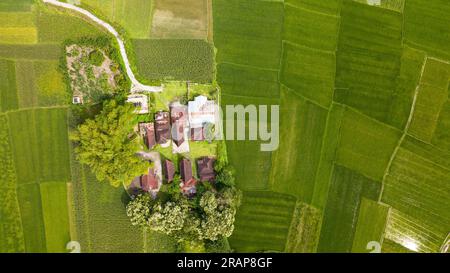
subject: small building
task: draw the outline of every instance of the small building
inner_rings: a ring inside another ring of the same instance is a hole
[[[133,95],[129,95],[127,101],[128,103],[132,103],[136,108],[135,112],[139,114],[145,114],[149,113],[148,102],[148,98],[146,95],[140,94],[131,94]]]
[[[74,95],[72,99],[72,103],[75,104],[83,104],[83,96],[81,95]]]
[[[216,124],[216,106],[214,101],[208,99],[204,96],[197,96],[193,101],[189,101],[188,105],[189,123],[191,130],[190,132],[191,140],[205,140],[205,124]]]
[[[180,186],[182,191],[184,195],[191,196],[195,194],[196,193],[196,189],[197,181],[195,178],[192,178],[185,182],[182,182]]]
[[[159,185],[157,177],[154,171],[154,169],[150,168],[149,167],[148,174],[141,176],[141,187],[143,191],[148,192],[154,191],[159,189]]]
[[[186,182],[192,179],[193,178],[191,161],[187,159],[183,159],[180,164],[180,172],[183,182]]]
[[[215,124],[215,113],[216,109],[215,102],[206,98],[208,97],[202,96],[197,96],[193,101],[189,101],[188,105],[189,121],[191,128],[202,127],[206,123],[210,123]]]
[[[189,152],[189,145],[185,142],[187,138],[187,134],[188,116],[187,106],[182,105],[178,102],[176,102],[171,105],[171,120],[172,128],[171,135],[173,143],[177,146],[173,148],[174,153],[184,153]]]
[[[128,186],[127,190],[130,195],[132,197],[144,192],[150,193],[154,197],[155,197],[160,187],[160,180],[155,172],[154,168],[149,168],[147,174],[134,178],[130,185]]]
[[[170,160],[165,160],[164,162],[163,169],[165,178],[168,183],[172,182],[174,178],[175,174],[175,167],[173,163],[174,162],[168,161]]]
[[[199,127],[197,128],[190,128],[190,139],[194,141],[204,141],[206,139],[205,132],[205,131],[204,127]]]
[[[183,124],[183,123],[178,120],[172,123],[172,137],[173,143],[177,145],[179,147],[185,142],[185,138],[184,136],[185,132],[185,128]]]
[[[197,160],[197,169],[199,177],[202,182],[208,181],[209,182],[214,182],[216,174],[214,169],[215,159],[211,157],[204,157]]]
[[[160,111],[155,114],[155,135],[156,143],[166,147],[169,145],[171,132],[170,129],[171,129],[170,122],[169,112]]]
[[[140,123],[139,125],[139,129],[140,133],[144,140],[145,144],[148,148],[148,149],[152,149],[156,144],[155,132],[154,123],[152,122],[148,123]]]
[[[131,196],[135,196],[141,193],[142,192],[141,183],[141,177],[139,176],[133,179],[133,180],[128,187],[128,192],[130,195]]]

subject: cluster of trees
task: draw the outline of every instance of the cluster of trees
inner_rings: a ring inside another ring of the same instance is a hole
[[[234,223],[236,211],[240,204],[241,200],[241,193],[233,187],[228,187],[218,191],[212,188],[202,193],[197,193],[196,197],[192,199],[187,198],[178,193],[173,194],[168,198],[159,198],[154,200],[147,194],[140,194],[127,205],[127,214],[130,218],[133,225],[148,228],[154,231],[158,231],[170,236],[174,236],[180,242],[184,241],[193,242],[216,241],[231,235],[234,229]]]
[[[104,103],[102,111],[93,119],[88,119],[71,134],[71,139],[77,143],[75,150],[77,157],[80,162],[90,166],[99,181],[108,181],[112,186],[117,187],[123,184],[127,185],[136,177],[146,172],[148,168],[148,163],[137,156],[140,146],[139,142],[133,135],[136,117],[133,104],[121,104],[113,99]]]

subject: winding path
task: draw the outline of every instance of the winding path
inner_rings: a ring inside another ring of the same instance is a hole
[[[67,3],[60,2],[56,0],[43,0],[44,3],[75,11],[82,14],[87,17],[91,20],[104,28],[113,35],[114,35],[119,45],[121,55],[126,68],[126,72],[132,84],[131,89],[131,93],[144,92],[162,92],[163,88],[162,86],[151,86],[145,85],[139,82],[136,78],[131,68],[124,42],[117,31],[108,23],[100,19],[90,12],[84,9],[71,4]]]

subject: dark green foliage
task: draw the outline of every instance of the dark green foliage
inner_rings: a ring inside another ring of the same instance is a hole
[[[93,50],[89,55],[89,60],[91,63],[92,64],[96,66],[101,66],[103,62],[105,59],[103,53],[98,50]]]
[[[129,138],[135,125],[135,119],[134,108],[131,104],[119,105],[115,100],[105,102],[102,112],[94,120],[90,119],[83,124],[79,126],[77,131],[72,135],[72,139],[78,143],[78,145],[75,150],[81,163],[90,166],[95,173],[98,180],[103,181],[108,181],[112,186],[117,187],[121,185],[130,183],[134,177],[138,176],[144,173],[148,167],[148,163],[135,156],[140,147],[138,142]]]

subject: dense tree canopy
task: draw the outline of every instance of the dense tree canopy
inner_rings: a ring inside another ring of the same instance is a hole
[[[135,125],[136,117],[133,111],[134,107],[130,104],[121,105],[112,99],[111,101],[105,102],[102,112],[96,116],[94,120],[89,119],[79,126],[76,132],[72,134],[72,139],[79,144],[75,149],[77,156],[81,163],[85,164],[91,167],[98,180],[103,181],[108,181],[112,186],[117,187],[123,183],[127,184],[131,182],[133,178],[144,173],[148,167],[148,163],[140,159],[136,154],[140,148],[139,142],[132,138],[133,129]]]
[[[191,241],[202,241],[206,240],[215,241],[224,237],[229,237],[232,233],[234,229],[234,223],[236,211],[240,203],[241,195],[239,191],[233,188],[227,188],[221,192],[211,190],[204,193],[199,199],[199,204],[193,205],[185,198],[179,198],[174,200],[164,201],[159,200],[152,204],[149,203],[145,193],[137,197],[128,204],[127,209],[127,213],[131,220],[132,224],[144,227],[148,227],[152,230],[161,232],[171,236],[175,236],[180,241],[186,240]]]

